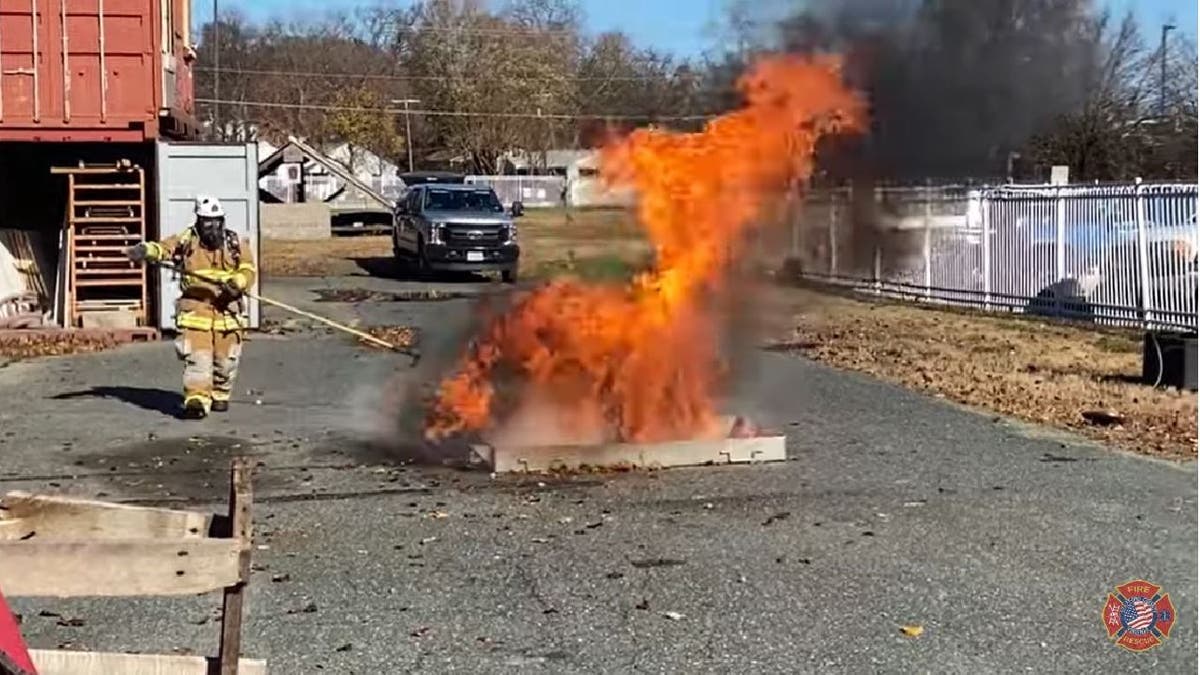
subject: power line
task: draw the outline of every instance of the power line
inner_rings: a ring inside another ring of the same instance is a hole
[[[463,77],[374,74],[343,72],[300,71],[228,68],[219,68],[220,74],[234,74],[281,77],[332,78],[354,78],[390,81],[479,81],[494,80],[495,76],[484,75]],[[578,82],[598,82],[621,81],[635,82],[648,81],[668,81],[676,78],[672,76],[657,77],[653,76],[638,76],[588,77],[574,76],[558,78],[545,76],[521,77],[516,78],[526,81],[554,81],[558,80]],[[202,67],[193,67],[196,72],[218,72],[218,68]]]
[[[497,36],[511,36],[518,35],[532,37],[554,37],[583,38],[584,34],[580,31],[575,29],[560,29],[511,26],[502,28],[476,28],[452,26],[402,26],[395,29],[396,35],[401,36],[406,34],[423,33],[466,35]]]
[[[577,120],[652,121],[702,121],[712,119],[716,114],[667,116],[614,114],[562,113],[546,113],[542,112],[530,113],[432,110],[412,108],[408,113],[436,117],[474,117],[520,119]],[[266,108],[309,110],[331,112],[365,112],[395,114],[405,114],[404,108],[369,108],[358,106],[347,106],[312,104],[247,101],[220,99],[197,98],[196,103],[244,106]]]
[[[585,39],[587,35],[582,31],[570,29],[550,29],[511,27],[499,28],[483,28],[432,26],[405,26],[393,28],[393,33],[397,36],[406,36],[424,33],[444,35],[470,35],[504,37],[520,36],[534,38],[556,37]],[[291,33],[286,36],[304,38],[308,37],[317,38],[328,37],[320,34],[306,35],[302,33]],[[212,23],[200,27],[201,32]],[[227,20],[220,23],[229,23]]]

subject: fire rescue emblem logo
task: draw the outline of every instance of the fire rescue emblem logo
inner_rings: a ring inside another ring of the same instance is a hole
[[[1135,652],[1143,652],[1158,646],[1167,638],[1176,619],[1176,610],[1168,594],[1164,593],[1161,587],[1144,580],[1139,579],[1117,586],[1114,593],[1109,593],[1103,612],[1103,620],[1109,638],[1122,648]]]

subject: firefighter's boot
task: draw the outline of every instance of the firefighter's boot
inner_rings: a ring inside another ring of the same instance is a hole
[[[186,419],[197,420],[207,417],[208,412],[203,401],[198,398],[193,397],[187,399],[184,403],[183,417]]]

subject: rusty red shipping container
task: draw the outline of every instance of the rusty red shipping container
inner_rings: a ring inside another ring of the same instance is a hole
[[[189,139],[199,135],[194,110],[192,67],[195,57],[189,34],[191,0],[0,0],[0,141],[97,142],[141,142],[164,138]]]

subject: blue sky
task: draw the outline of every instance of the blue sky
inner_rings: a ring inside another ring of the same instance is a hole
[[[713,45],[716,38],[713,28],[727,4],[726,0],[581,0],[587,15],[587,25],[593,32],[619,28],[629,34],[638,44],[684,55],[696,55]],[[349,9],[374,4],[368,0],[220,0],[221,11],[236,8],[252,19],[278,18],[283,20],[319,17],[330,10]],[[1197,29],[1197,2],[1193,0],[1106,0],[1107,6],[1120,13],[1132,8],[1144,27],[1148,39],[1158,39],[1160,24],[1172,19],[1182,30],[1195,37]],[[205,22],[211,17],[211,4],[205,0],[194,0],[197,23]]]

